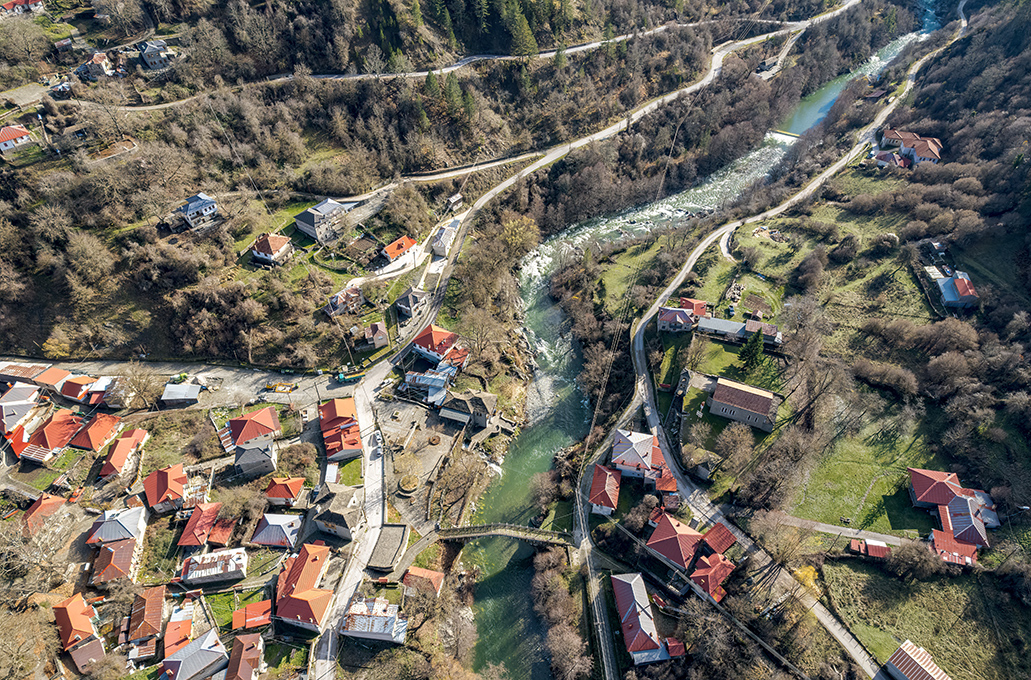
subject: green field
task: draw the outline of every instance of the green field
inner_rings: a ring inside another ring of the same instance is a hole
[[[268,666],[267,674],[262,676],[271,680],[277,680],[294,676],[296,670],[307,669],[308,661],[308,649],[304,647],[296,647],[289,645],[277,643],[269,643],[265,649],[264,658]]]
[[[541,529],[553,531],[566,532],[572,532],[574,507],[571,501],[556,501],[550,508],[547,516],[541,525]]]
[[[927,535],[934,527],[934,520],[927,512],[913,507],[909,496],[907,466],[934,469],[948,469],[948,463],[928,450],[927,439],[933,424],[926,421],[913,433],[898,432],[887,410],[865,427],[858,435],[839,439],[822,460],[799,491],[790,510],[792,515],[836,525],[841,524],[840,517],[852,518],[851,526],[881,533],[904,536]]]
[[[221,629],[227,629],[231,627],[232,619],[232,613],[237,609],[236,605],[235,594],[231,591],[229,592],[206,595],[205,599],[215,619],[217,627]]]
[[[864,645],[883,663],[905,638],[928,650],[938,665],[955,680],[998,680],[1031,677],[1031,659],[1023,650],[1031,634],[1031,616],[1007,595],[997,591],[989,577],[964,576],[923,582],[904,583],[868,563],[850,560],[841,562],[829,561],[824,564],[823,571],[830,599],[838,613]]]
[[[1031,301],[1027,286],[1023,281],[1020,271],[1012,235],[1003,235],[994,237],[981,237],[974,244],[965,247],[951,246],[951,253],[958,268],[967,271],[974,281],[985,281],[1026,301]]]
[[[340,465],[339,472],[338,483],[350,486],[356,486],[362,484],[362,459],[359,457]]]
[[[657,240],[653,243],[633,245],[623,251],[613,255],[610,262],[605,262],[599,292],[601,300],[609,314],[614,318],[619,317],[619,310],[626,292],[636,279],[635,273],[641,268],[646,267],[657,255],[661,248],[661,242]]]

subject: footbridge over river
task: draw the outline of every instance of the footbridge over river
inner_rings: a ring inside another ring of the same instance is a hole
[[[572,535],[567,532],[558,532],[534,528],[520,525],[501,523],[496,523],[443,529],[437,532],[440,540],[465,543],[479,538],[490,537],[504,537],[513,538],[537,546],[551,545],[558,546],[573,546]]]

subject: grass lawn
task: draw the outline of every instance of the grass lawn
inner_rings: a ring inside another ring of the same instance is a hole
[[[237,609],[234,592],[229,592],[206,595],[205,599],[214,616],[217,627],[224,629],[229,628],[232,624],[232,613]]]
[[[356,486],[362,483],[362,460],[360,456],[342,464],[339,468],[339,474],[338,483],[350,486]]]
[[[293,677],[296,671],[306,669],[308,664],[308,649],[304,647],[297,647],[279,643],[270,643],[265,647],[264,658],[268,666],[267,674],[263,677],[273,680],[278,680],[282,678]]]
[[[441,544],[437,542],[430,545],[417,556],[413,562],[414,566],[426,569],[439,570],[441,566],[440,560],[441,558]]]
[[[268,549],[262,549],[249,553],[248,570],[248,574],[252,576],[260,575],[277,563],[285,554],[280,551],[275,551]],[[259,601],[264,598],[259,596],[255,601]]]
[[[547,516],[541,526],[542,529],[561,532],[572,532],[573,515],[574,509],[571,501],[556,501],[550,508]]]
[[[702,373],[721,376],[776,392],[780,391],[782,387],[782,368],[780,362],[772,357],[765,357],[763,364],[749,372],[745,371],[739,361],[739,356],[742,346],[734,344],[710,340],[702,362],[698,370]]]
[[[169,412],[142,421],[138,424],[152,435],[144,447],[142,477],[154,471],[181,462],[193,462],[183,460],[182,451],[190,442],[199,438],[204,441],[204,449],[214,457],[224,454],[215,436],[215,431],[203,411],[189,410],[182,410]]]
[[[127,675],[127,680],[157,680],[162,665],[158,664],[153,666],[139,670],[128,676]]]
[[[927,438],[935,423],[927,421],[911,435],[896,434],[889,414],[885,412],[871,422],[859,435],[839,440],[814,471],[795,499],[790,513],[797,516],[837,525],[842,517],[852,518],[851,526],[881,533],[899,535],[927,535],[934,526],[932,517],[926,512],[912,507],[907,488],[908,483],[907,466],[934,469],[948,469],[947,462],[927,450]]]
[[[1012,234],[992,237],[981,237],[968,247],[950,246],[951,252],[958,268],[968,272],[974,281],[986,281],[1026,301],[1031,301],[1027,287],[1023,284],[1017,259],[1018,251],[1014,248]]]
[[[163,583],[168,581],[174,574],[179,562],[180,549],[176,544],[179,532],[172,522],[173,515],[154,519],[147,527],[145,535],[145,543],[140,573],[140,582],[145,583]]]
[[[612,255],[611,260],[603,263],[604,268],[601,277],[601,285],[599,294],[605,307],[614,318],[618,316],[618,312],[628,288],[633,284],[635,271],[641,268],[645,268],[657,255],[661,247],[661,242],[657,239],[652,245],[640,244],[632,246],[621,252]]]
[[[908,638],[929,651],[938,665],[955,680],[997,680],[1031,676],[1031,659],[1023,650],[1026,640],[1031,639],[1031,617],[1007,595],[995,590],[990,578],[967,575],[956,578],[924,582],[904,583],[884,573],[876,566],[851,560],[847,562],[826,562],[823,571],[830,597],[836,609],[859,638],[883,663],[903,639]]]

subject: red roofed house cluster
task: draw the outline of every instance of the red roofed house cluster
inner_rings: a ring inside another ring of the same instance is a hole
[[[736,542],[736,537],[724,524],[718,523],[703,534],[682,523],[659,508],[653,515],[656,526],[647,543],[648,547],[690,575],[690,579],[718,603],[727,594],[721,585],[733,570],[735,565],[722,554]]]
[[[908,468],[911,482],[909,491],[914,506],[930,509],[938,515],[942,528],[933,530],[930,545],[933,551],[945,561],[959,565],[968,566],[976,562],[978,549],[990,546],[986,529],[999,527],[999,521],[994,500],[984,491],[964,488],[955,473]]]
[[[659,493],[677,494],[677,482],[668,467],[656,436],[624,430],[617,430],[613,444],[611,465],[625,476],[643,478],[648,486],[654,486]]]
[[[941,159],[941,154],[944,146],[938,138],[924,137],[918,134],[906,131],[887,129],[882,135],[881,146],[888,148],[899,147],[899,155],[909,159],[915,164],[923,162],[930,162],[936,165]]]

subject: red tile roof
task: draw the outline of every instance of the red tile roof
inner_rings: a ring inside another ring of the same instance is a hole
[[[0,143],[15,140],[29,135],[27,129],[19,125],[13,125],[0,128]],[[13,3],[6,3],[12,6],[17,3],[11,2]],[[3,6],[7,9],[7,4]]]
[[[261,253],[270,257],[274,256],[283,248],[290,243],[290,238],[277,234],[270,234],[266,233],[259,236],[252,247],[254,251]]]
[[[54,606],[53,610],[64,650],[67,650],[95,634],[91,620],[96,614],[92,607],[86,604],[80,592]]]
[[[384,247],[384,251],[388,258],[393,260],[403,254],[416,245],[416,241],[408,235],[404,235],[393,242]]]
[[[771,392],[723,378],[719,378],[712,396],[712,401],[729,405],[765,417],[769,416],[774,396]]]
[[[961,565],[968,565],[977,561],[977,546],[961,541],[957,541],[950,533],[934,529],[932,533],[931,545],[935,553],[939,555],[945,561]]]
[[[722,554],[736,542],[736,538],[733,534],[724,524],[717,522],[714,526],[707,531],[703,537],[703,539],[710,548],[714,551]]]
[[[259,672],[262,660],[263,646],[260,633],[239,635],[234,639],[226,672],[225,680],[252,680],[256,672]]]
[[[621,472],[599,465],[595,464],[589,496],[589,502],[593,504],[614,509],[617,505],[620,488]]]
[[[44,525],[46,519],[52,515],[65,503],[65,499],[61,497],[51,495],[43,492],[30,506],[22,518],[24,523],[24,532],[29,535],[33,535],[39,531]]]
[[[164,601],[166,587],[162,585],[145,590],[136,596],[131,611],[127,640],[133,641],[161,635],[162,628]]]
[[[92,421],[71,440],[70,445],[79,448],[95,451],[99,451],[107,444],[117,431],[121,419],[113,415],[101,413],[95,416]]]
[[[72,411],[67,409],[59,409],[52,414],[46,423],[35,431],[29,440],[29,445],[38,446],[49,451],[55,451],[65,447],[70,441],[81,426],[83,420],[80,416],[74,415]]]
[[[184,495],[184,486],[189,481],[181,463],[152,472],[144,481],[144,487],[148,505],[152,507],[167,500],[182,499]]]
[[[657,525],[646,545],[685,569],[689,565],[698,543],[702,538],[702,534],[673,518],[663,511],[657,521]]]
[[[343,450],[362,451],[363,444],[357,419],[354,399],[349,397],[333,399],[319,406],[320,420],[320,427],[323,437],[327,457],[331,457]]]
[[[624,575],[612,575],[611,582],[624,639],[627,650],[632,653],[658,649],[660,645],[658,641],[643,580],[640,574],[626,574]]]
[[[231,539],[237,523],[237,519],[229,517],[218,519],[210,531],[207,538],[207,542],[212,545],[219,546],[226,546]]]
[[[233,629],[252,628],[270,624],[272,612],[272,600],[264,600],[259,602],[249,604],[246,606],[233,612],[232,619],[232,625]]]
[[[678,639],[671,637],[666,638],[667,649],[670,656],[675,658],[686,654],[685,644]]]
[[[105,462],[100,472],[101,478],[121,473],[128,459],[148,437],[146,430],[134,429],[122,433],[110,448]]]
[[[441,572],[425,569],[413,566],[408,569],[404,575],[402,581],[407,587],[432,593],[439,596],[446,575]]]
[[[917,502],[938,505],[946,505],[961,492],[962,487],[956,474],[941,471],[907,468],[910,474],[911,483],[914,493]]]
[[[178,546],[203,546],[208,539],[209,534],[216,522],[222,503],[201,503],[196,505],[178,542]]]
[[[285,563],[277,583],[276,616],[283,619],[314,623],[320,626],[332,599],[333,591],[318,589],[317,587],[329,558],[329,547],[304,544],[296,557],[289,558]]]
[[[953,281],[959,296],[964,297],[972,296],[977,298],[977,294],[971,282],[967,279],[958,276],[953,278]]]
[[[84,391],[85,391],[96,382],[95,378],[88,376],[74,376],[66,379],[60,390],[62,394],[76,400],[80,399]]]
[[[865,547],[867,555],[874,558],[885,559],[891,554],[891,548],[887,546],[883,546],[866,544]]]
[[[192,619],[185,620],[169,621],[166,627],[164,639],[164,656],[167,657],[189,644],[192,634]]]
[[[272,435],[280,432],[281,428],[276,408],[269,406],[230,420],[228,425],[234,444],[240,445],[261,436]]]
[[[301,477],[273,477],[265,491],[265,495],[270,498],[288,499],[293,500],[297,498],[304,486],[305,479]]]
[[[412,344],[443,357],[458,339],[457,334],[431,324],[418,334]]]
[[[686,297],[680,297],[680,307],[689,310],[694,316],[699,317],[707,315],[707,302],[702,300],[698,300]]]
[[[658,478],[654,480],[656,486],[656,490],[667,493],[674,493],[678,491],[677,481],[668,467],[663,466],[660,470]]]
[[[50,367],[31,378],[33,382],[39,385],[56,389],[56,386],[64,380],[71,376],[71,373],[58,367]]]
[[[918,647],[907,639],[902,644],[890,657],[888,663],[904,675],[907,680],[950,680],[949,676],[935,664],[930,654],[925,649]]]
[[[93,567],[93,576],[91,582],[94,585],[105,583],[121,578],[129,577],[132,565],[132,560],[137,544],[136,539],[126,539],[103,544],[97,554]]]
[[[732,562],[719,553],[708,556],[699,557],[695,570],[689,578],[718,602],[726,595],[721,585],[733,570],[735,566]]]

